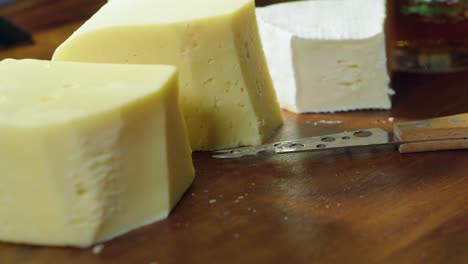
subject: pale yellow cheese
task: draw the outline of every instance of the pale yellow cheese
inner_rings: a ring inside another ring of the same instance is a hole
[[[190,147],[182,115],[177,102],[178,93],[176,69],[171,66],[143,65],[115,65],[27,60],[21,61],[7,60],[0,63],[0,147],[0,241],[45,245],[67,245],[85,247],[97,242],[107,240],[136,228],[165,218],[191,183],[194,176]]]
[[[258,33],[253,0],[231,0],[227,1],[213,0],[113,0],[108,3],[89,20],[55,51],[53,60],[116,63],[157,64],[168,64],[178,66],[180,73],[181,96],[180,101],[188,128],[192,149],[197,150],[211,150],[246,145],[259,144],[271,135],[282,123],[281,113],[266,64]]]

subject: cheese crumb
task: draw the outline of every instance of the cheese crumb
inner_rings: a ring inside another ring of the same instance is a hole
[[[216,199],[212,199],[208,202],[211,204],[212,204],[216,203]]]
[[[316,126],[320,124],[327,124],[331,125],[336,124],[342,124],[343,122],[344,121],[334,120],[322,120],[314,122],[314,126]]]
[[[388,120],[390,122],[394,122],[394,117],[389,117]]]
[[[92,248],[92,253],[96,255],[101,253],[103,251],[104,247],[104,245],[100,244],[101,245],[97,245]]]

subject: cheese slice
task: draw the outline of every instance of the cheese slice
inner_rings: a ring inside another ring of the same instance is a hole
[[[252,145],[259,144],[273,133],[282,123],[281,113],[272,84],[259,38],[253,0],[231,0],[227,1],[211,0],[114,0],[109,2],[101,9],[54,52],[53,60],[69,61],[148,64],[169,64],[179,67],[181,94],[180,101],[188,128],[191,145],[194,150],[210,150],[234,147],[241,145]]]
[[[178,97],[176,69],[170,66],[115,65],[25,60],[21,61],[7,60],[0,63],[0,197],[0,241],[44,245],[64,245],[84,247],[107,240],[141,226],[166,218],[193,180],[194,174],[189,143],[182,115],[177,103]]]
[[[383,27],[385,19],[385,0],[314,0],[310,1],[298,1],[273,5],[257,9],[260,32],[269,68],[282,108],[298,113],[313,112],[330,112],[377,108],[386,109],[391,108],[389,82],[386,63],[385,38]]]

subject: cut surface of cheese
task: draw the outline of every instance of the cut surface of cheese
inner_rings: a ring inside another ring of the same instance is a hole
[[[312,0],[285,3],[257,8],[257,15],[261,37],[269,68],[281,107],[291,111],[300,113],[311,112],[331,112],[364,109],[387,109],[391,108],[389,81],[386,62],[384,23],[386,15],[385,0]]]
[[[145,65],[116,65],[28,60],[5,60],[0,63],[0,188],[0,241],[41,245],[72,246],[86,247],[98,242],[107,240],[141,226],[166,218],[191,183],[194,177],[190,146],[182,115],[177,102],[178,96],[176,68],[171,66]]]
[[[53,60],[110,63],[165,64],[177,66],[180,73],[179,77],[181,90],[180,101],[193,150],[211,150],[234,147],[241,145],[254,145],[259,144],[271,135],[282,123],[281,112],[267,67],[258,32],[253,0],[232,0],[228,1],[210,0],[152,0],[111,0],[104,6],[55,51]]]

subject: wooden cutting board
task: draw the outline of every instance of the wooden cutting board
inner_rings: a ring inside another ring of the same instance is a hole
[[[227,160],[212,159],[208,153],[193,153],[197,176],[195,182],[167,220],[142,228],[105,244],[100,254],[94,254],[92,249],[54,248],[0,244],[0,263],[41,264],[54,263],[144,263],[328,263],[468,263],[468,151],[464,150],[406,154],[401,154],[390,147],[363,150],[297,154],[281,156],[267,155],[245,159]],[[468,72],[446,75],[427,75],[393,74],[393,87],[397,90],[392,111],[368,111],[327,115],[298,115],[284,111],[285,125],[271,141],[305,137],[371,127],[381,127],[390,131],[393,125],[389,118],[395,118],[394,123],[468,112]],[[22,58],[27,57],[46,59],[50,57],[55,47],[77,28],[83,21],[36,31],[35,35],[36,45],[0,51],[0,59],[8,57]],[[332,125],[322,121],[339,121]]]

